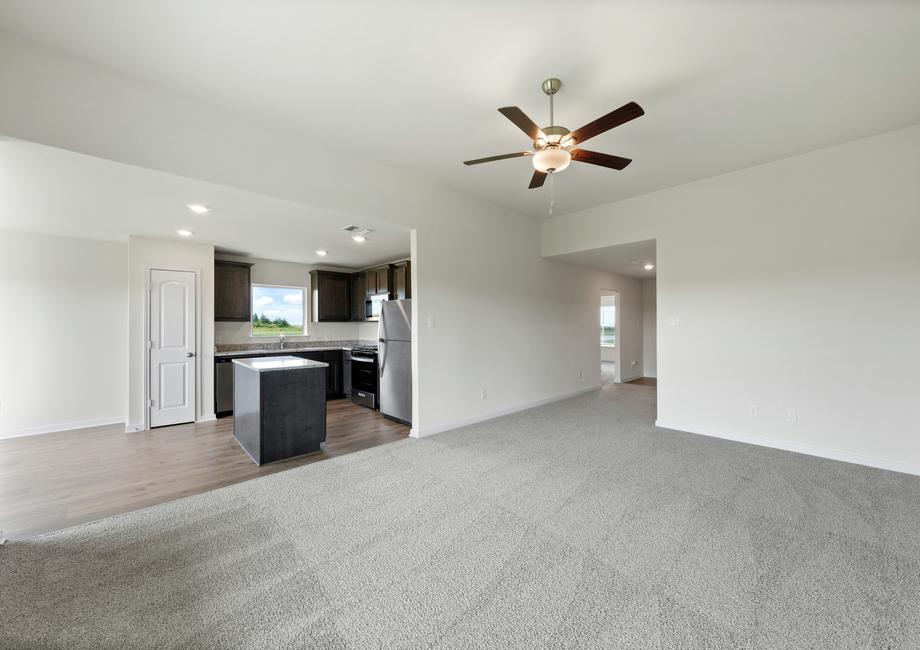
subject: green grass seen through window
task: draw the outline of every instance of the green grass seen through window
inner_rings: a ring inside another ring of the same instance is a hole
[[[299,336],[303,335],[303,328],[289,325],[285,327],[284,326],[259,324],[252,323],[252,336],[279,336],[282,332],[287,336]]]

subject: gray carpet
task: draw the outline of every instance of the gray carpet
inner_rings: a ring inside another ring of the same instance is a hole
[[[920,478],[651,427],[655,389],[625,384],[424,440],[407,440],[0,548],[0,646],[7,648],[292,648],[454,647],[821,648],[920,648]]]

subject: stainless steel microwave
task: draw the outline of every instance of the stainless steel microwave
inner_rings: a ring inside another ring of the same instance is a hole
[[[382,309],[382,303],[388,300],[388,294],[380,294],[369,297],[366,301],[366,320],[379,320]]]

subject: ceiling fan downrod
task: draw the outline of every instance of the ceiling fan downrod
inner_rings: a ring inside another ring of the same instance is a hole
[[[557,78],[548,78],[542,82],[542,91],[549,96],[550,104],[550,127],[554,126],[554,104],[553,100],[554,96],[559,90],[561,87],[561,81]]]

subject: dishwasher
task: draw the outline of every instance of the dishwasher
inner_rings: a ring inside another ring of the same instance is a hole
[[[220,417],[233,414],[233,394],[234,370],[232,362],[232,358],[226,357],[215,359],[215,377],[214,381],[215,391],[215,416]]]

